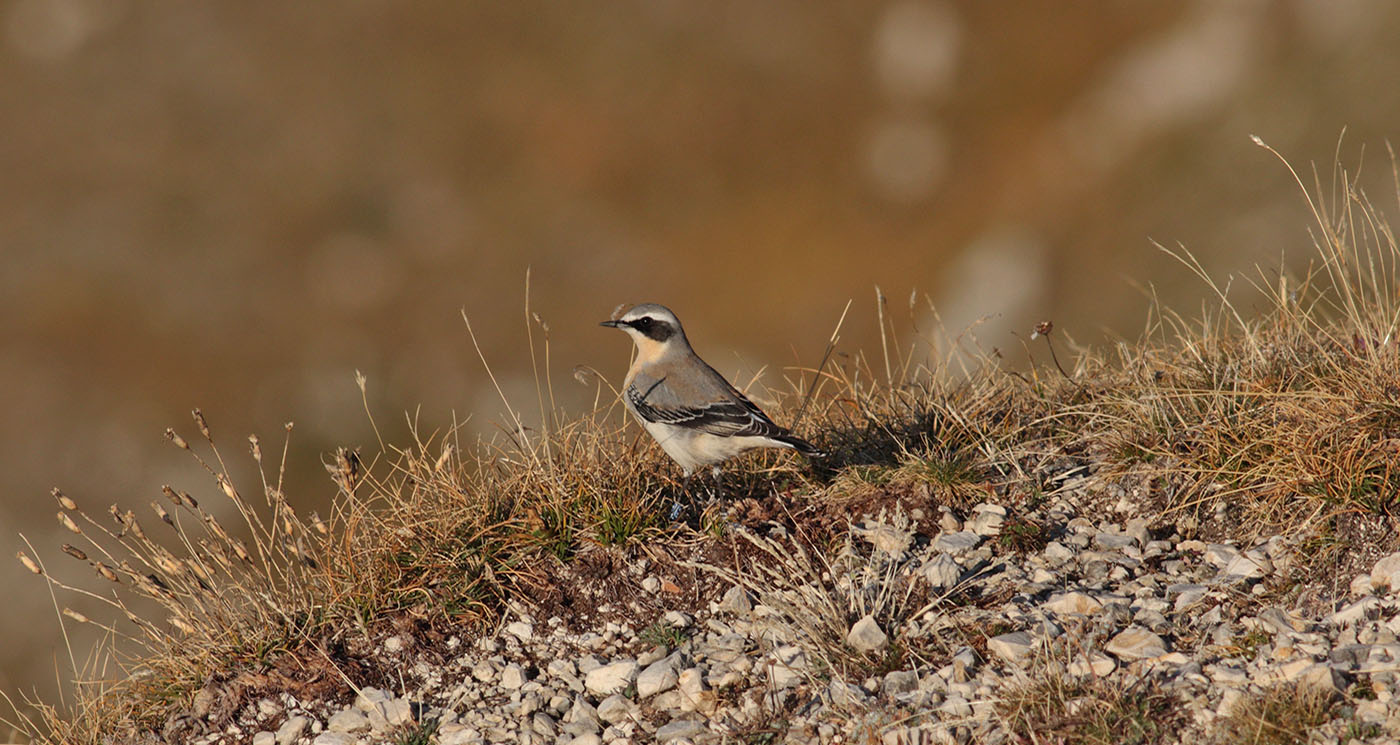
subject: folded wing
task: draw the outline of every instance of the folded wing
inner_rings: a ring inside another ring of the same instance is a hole
[[[649,422],[669,424],[721,436],[755,436],[777,438],[787,436],[787,430],[774,423],[765,413],[710,368],[707,374],[696,379],[695,390],[678,390],[669,377],[653,378],[639,373],[625,393],[628,402],[639,417]]]

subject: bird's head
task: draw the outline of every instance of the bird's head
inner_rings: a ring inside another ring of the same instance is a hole
[[[654,359],[664,355],[669,349],[689,347],[683,329],[678,319],[668,308],[657,304],[648,303],[634,306],[620,314],[615,313],[613,320],[603,321],[600,325],[621,329],[630,335],[635,342],[640,357],[644,359]]]

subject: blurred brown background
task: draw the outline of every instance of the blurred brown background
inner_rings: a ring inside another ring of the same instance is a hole
[[[1,0],[0,5],[0,422],[0,543],[10,557],[24,532],[64,577],[83,581],[85,570],[60,555],[49,487],[58,485],[99,514],[113,501],[141,511],[167,481],[214,499],[207,480],[160,437],[167,424],[191,435],[187,410],[203,407],[228,453],[244,464],[248,432],[276,442],[283,421],[295,420],[292,501],[317,504],[332,492],[316,459],[335,444],[374,446],[352,371],[369,375],[370,401],[389,440],[404,443],[401,412],[418,407],[433,427],[474,411],[473,427],[488,430],[501,408],[472,351],[458,309],[467,309],[498,374],[520,401],[534,402],[522,311],[526,267],[533,267],[533,306],[550,325],[556,389],[577,410],[590,393],[567,374],[577,364],[622,376],[628,342],[597,325],[619,302],[662,301],[678,311],[701,352],[729,376],[769,365],[763,383],[782,387],[782,366],[816,361],[846,299],[856,298],[843,348],[874,347],[873,285],[882,285],[899,315],[911,290],[929,293],[951,331],[978,321],[981,344],[1020,355],[1015,337],[1045,318],[1084,343],[1137,334],[1146,316],[1146,284],[1189,313],[1207,293],[1148,240],[1185,244],[1221,275],[1306,255],[1308,213],[1285,170],[1247,138],[1255,132],[1304,167],[1313,159],[1326,171],[1344,126],[1343,160],[1354,166],[1366,144],[1369,173],[1388,183],[1383,144],[1400,118],[1400,5],[1380,0],[1014,2],[661,0],[629,2],[136,2],[125,0]],[[0,619],[0,687],[50,690],[61,659],[54,610],[40,583],[11,560],[0,564],[9,609]]]

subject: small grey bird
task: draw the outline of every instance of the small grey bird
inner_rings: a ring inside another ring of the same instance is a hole
[[[635,306],[621,315],[600,325],[623,329],[635,342],[637,354],[625,378],[623,396],[627,407],[668,455],[680,465],[687,479],[696,469],[711,466],[718,481],[720,463],[747,450],[764,447],[793,449],[810,457],[819,457],[824,453],[778,425],[692,350],[677,316],[664,306],[648,303]]]

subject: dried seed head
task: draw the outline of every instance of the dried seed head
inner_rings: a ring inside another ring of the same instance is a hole
[[[184,564],[178,560],[163,554],[155,556],[155,562],[162,572],[171,577],[176,577],[183,574]]]
[[[212,533],[222,541],[229,542],[229,536],[216,519],[211,515],[205,515],[206,524]]]
[[[1047,320],[1037,323],[1033,331],[1031,338],[1034,339],[1040,336],[1049,336],[1049,335],[1053,329],[1053,323]]]
[[[436,471],[441,472],[443,471],[448,463],[453,452],[453,447],[450,443],[444,446],[443,450],[434,467]]]
[[[51,493],[64,509],[72,511],[77,509],[76,503],[57,488],[53,488]]]
[[[80,623],[89,623],[90,619],[81,613],[75,611],[70,608],[65,607],[62,611],[63,615]]]
[[[360,468],[360,461],[357,453],[341,446],[336,451],[333,462],[324,464],[325,468],[340,489],[347,494],[353,493],[358,483]]]
[[[199,509],[199,502],[187,492],[180,491],[178,494],[187,506],[196,511]]]
[[[328,535],[328,528],[321,518],[318,513],[313,511],[310,517],[313,528],[319,533],[323,535]]]
[[[109,567],[101,562],[94,562],[93,566],[100,575],[109,581],[115,583],[119,582],[119,579],[115,572]]]
[[[197,577],[205,582],[210,581],[211,576],[207,569],[198,561],[187,562],[186,565]]]
[[[75,534],[82,535],[82,530],[68,517],[66,513],[60,512],[58,516],[60,523],[71,532]]]
[[[289,433],[294,428],[294,423],[289,421],[284,424],[284,430]]]
[[[125,525],[122,514],[117,505],[114,504],[109,506],[109,513],[117,524],[123,526]]]
[[[22,551],[18,551],[16,555],[20,562],[30,571],[34,574],[39,575],[43,574],[42,569]]]
[[[182,501],[180,496],[170,485],[161,485],[162,492],[176,507],[181,506]]]
[[[231,500],[238,501],[239,496],[236,490],[226,475],[222,474],[218,474],[216,478],[220,487],[223,491]]]
[[[166,438],[176,446],[182,449],[189,450],[189,445],[182,437],[171,428],[167,428],[164,433]]]
[[[81,561],[87,561],[88,557],[86,553],[80,549],[67,543],[64,543],[61,548],[67,554]]]
[[[152,502],[151,505],[161,520],[172,527],[174,527],[174,522],[169,514],[159,502]]]
[[[226,571],[231,571],[233,567],[232,563],[228,558],[226,550],[222,544],[215,543],[213,544],[206,544],[205,547],[220,566]]]
[[[182,632],[188,635],[192,635],[195,633],[195,629],[189,624],[183,620],[172,615],[169,619],[170,624]]]
[[[262,459],[262,456],[259,439],[256,434],[250,434],[249,437],[250,446],[253,458],[260,463]]]
[[[191,413],[194,420],[201,433],[207,440],[211,439],[210,431],[204,416],[201,410],[196,408]]]
[[[246,563],[251,563],[250,555],[246,548],[245,544],[241,540],[237,540],[232,543],[232,547],[237,556]]]
[[[127,511],[124,516],[126,521],[129,525],[130,530],[138,539],[145,540],[146,536],[141,526],[135,517],[133,512]]]

